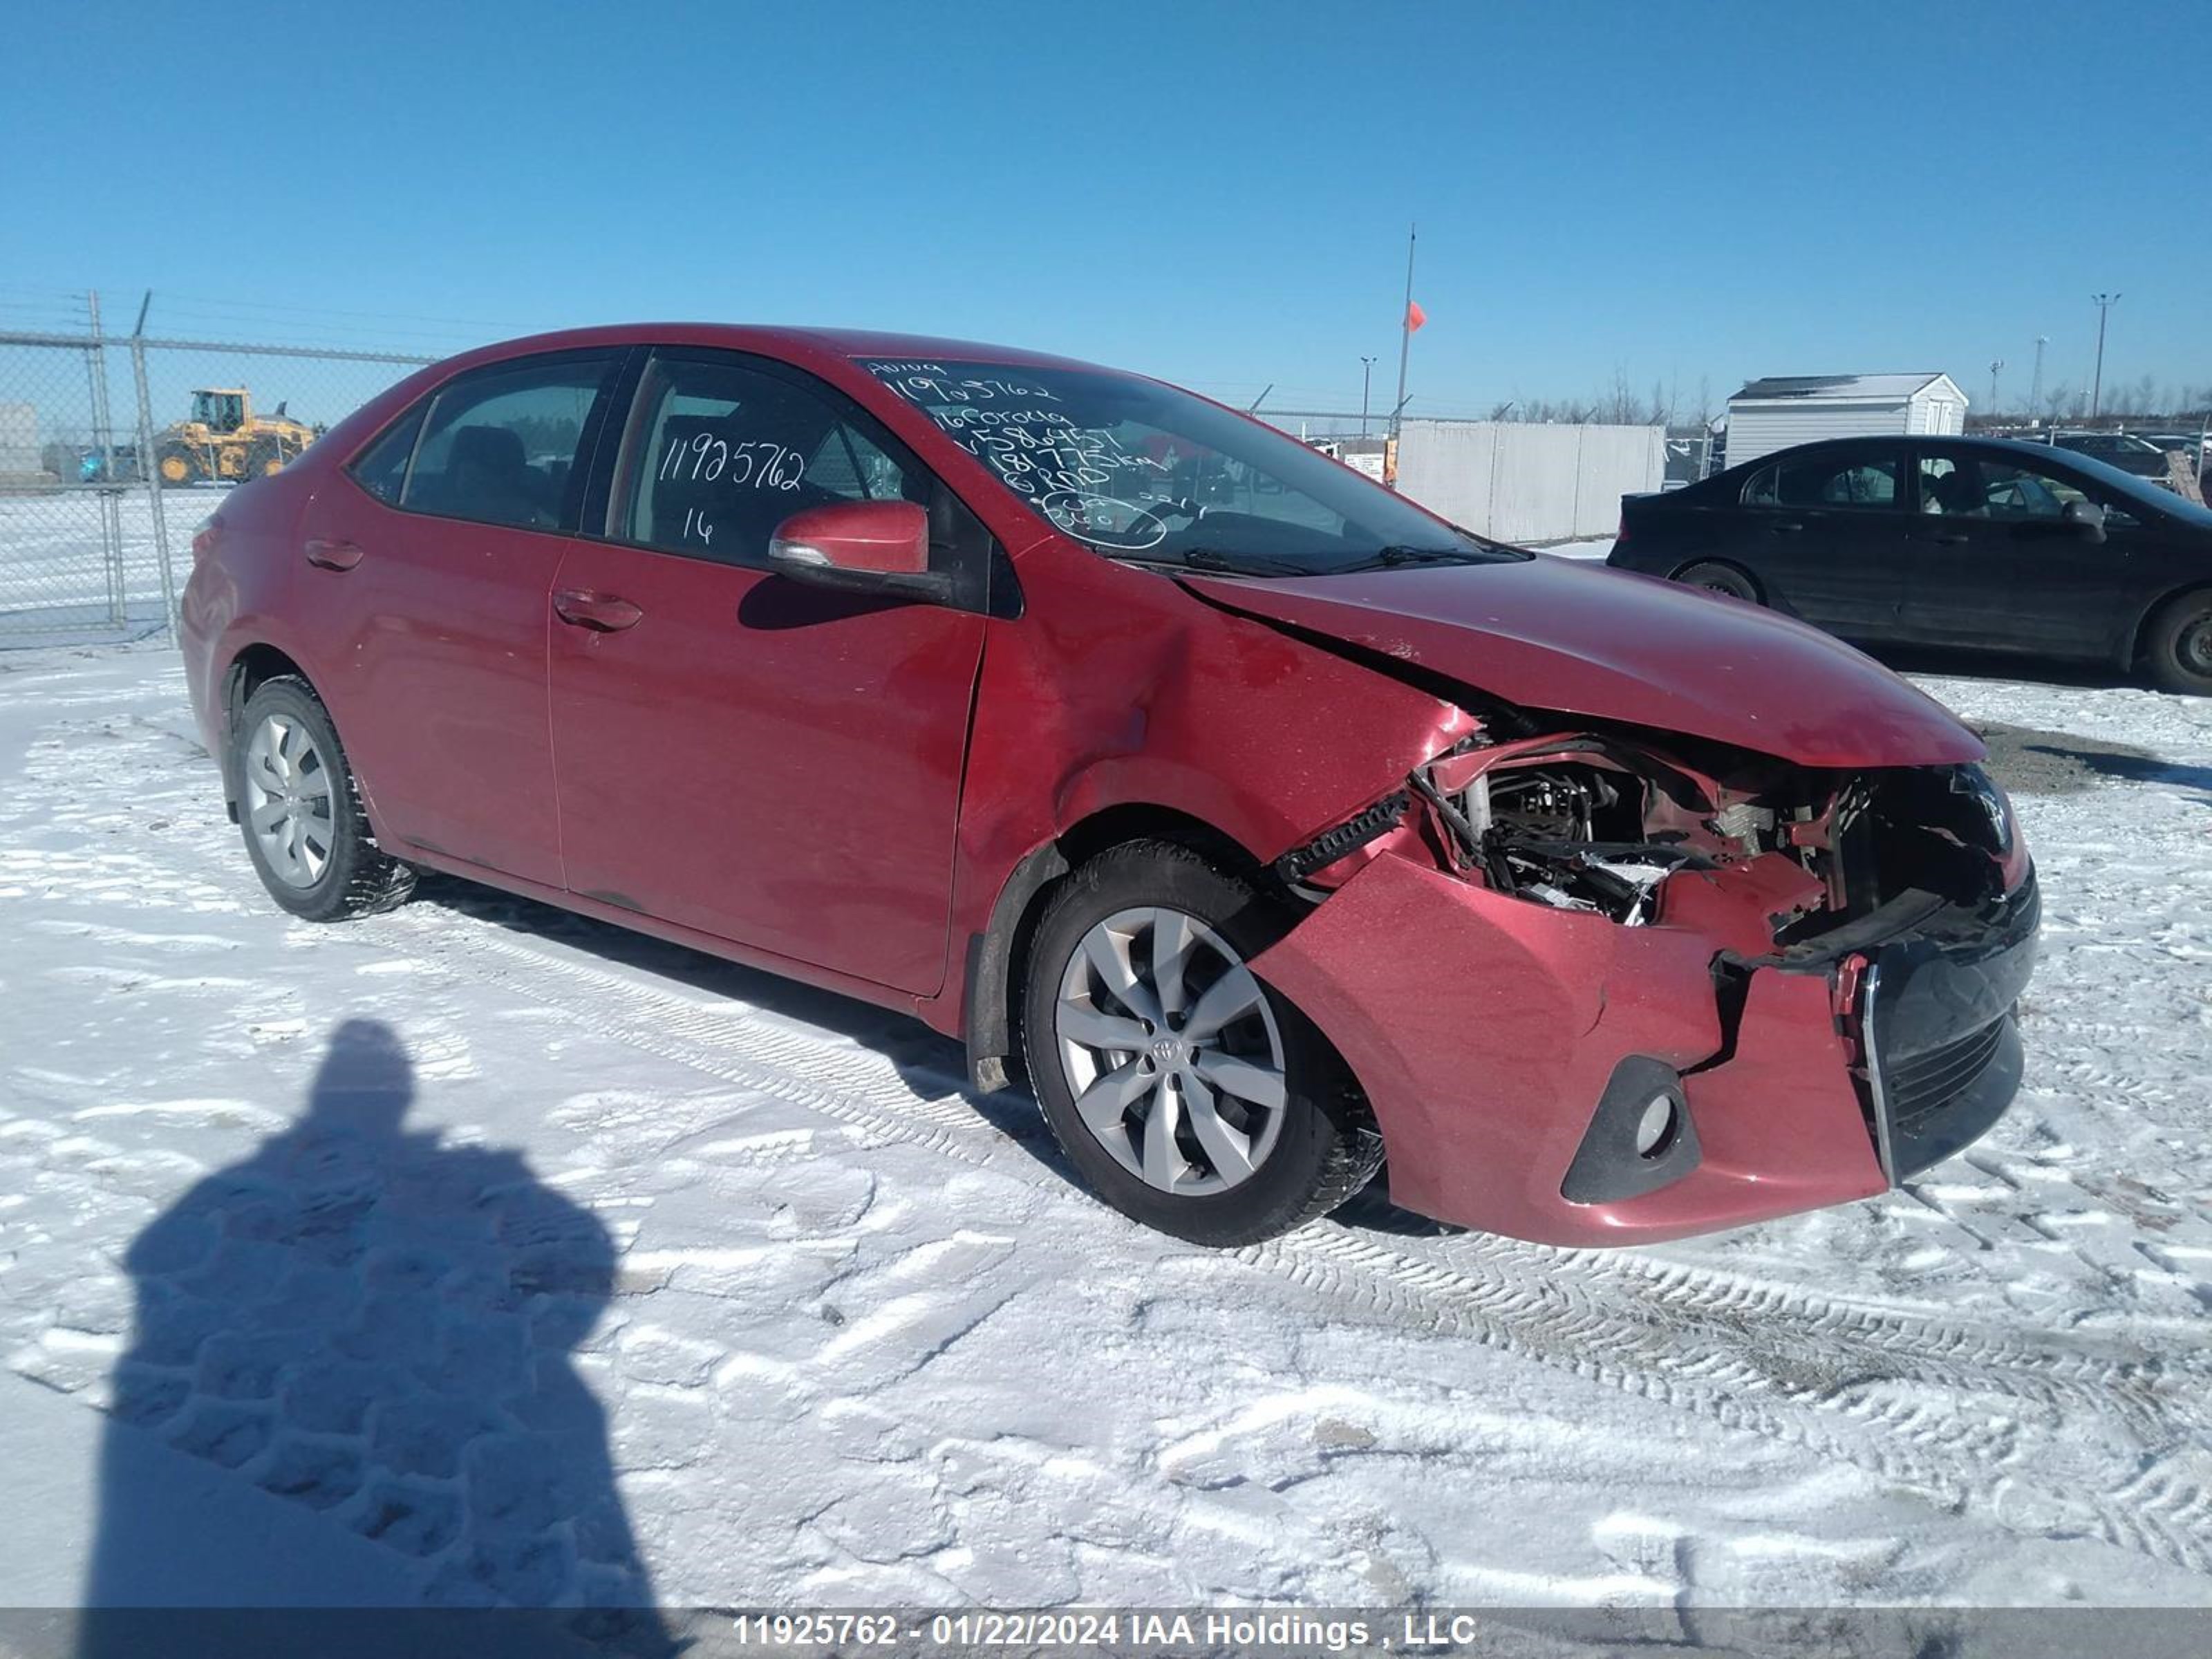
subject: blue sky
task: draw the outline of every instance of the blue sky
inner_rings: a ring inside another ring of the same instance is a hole
[[[10,17],[0,112],[0,327],[62,289],[100,286],[112,308],[151,286],[165,331],[440,348],[569,323],[659,317],[842,323],[1006,340],[1145,369],[1246,400],[1272,380],[1274,404],[1358,403],[1361,355],[1375,356],[1377,407],[1395,380],[1407,223],[1420,222],[1412,409],[1463,413],[1498,401],[1672,384],[1686,404],[1759,374],[1944,368],[1981,402],[1993,356],[2024,392],[2038,334],[2049,335],[2045,385],[2085,382],[2095,341],[2092,291],[2118,289],[2106,383],[2212,384],[2212,13],[2057,5],[1248,5],[1182,3],[520,6],[453,1],[354,7],[28,7]]]

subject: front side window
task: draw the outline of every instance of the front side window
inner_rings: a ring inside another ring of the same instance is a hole
[[[2081,489],[2057,477],[2014,465],[1979,458],[1939,456],[1923,457],[1919,465],[1920,510],[1931,515],[1984,519],[2059,519],[2067,502],[2084,499]]]
[[[941,509],[936,480],[916,464],[891,453],[896,446],[866,417],[824,389],[726,354],[696,356],[657,356],[647,369],[624,447],[623,497],[614,508],[617,535],[641,546],[736,564],[766,565],[769,541],[785,519],[803,509],[842,501],[903,500]]]
[[[571,531],[575,527],[588,456],[584,451],[596,408],[621,360],[619,352],[574,354],[501,365],[465,374],[441,390],[431,402],[402,490],[399,504],[410,510],[515,528]]]
[[[2066,473],[1983,456],[1926,456],[1920,463],[1921,511],[1930,514],[2006,521],[2059,521],[2070,504],[2085,500],[2105,509],[2107,524],[2114,527],[2133,526],[2136,521],[2111,494],[2094,491]]]
[[[1528,556],[1453,529],[1288,436],[1163,384],[1095,368],[860,358],[860,366],[922,414],[1005,486],[1063,532],[1116,558],[1263,574],[1316,574],[1430,558],[1480,562]]]

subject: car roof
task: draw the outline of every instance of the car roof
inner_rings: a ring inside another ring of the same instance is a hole
[[[570,329],[499,342],[467,355],[489,360],[522,354],[599,346],[645,343],[709,345],[786,355],[932,362],[967,361],[1027,366],[1096,369],[1101,366],[1067,357],[1018,348],[925,335],[831,327],[670,321],[614,324]]]
[[[1876,434],[1857,434],[1814,441],[1768,453],[1713,475],[1714,478],[1759,468],[1790,455],[1864,447],[1891,447],[1901,443],[1940,445],[2001,454],[2048,455],[2052,447],[2050,443],[1981,435],[1900,433]]]

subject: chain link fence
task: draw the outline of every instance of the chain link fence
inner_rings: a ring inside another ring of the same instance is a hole
[[[379,352],[127,336],[103,332],[96,305],[82,330],[0,332],[0,646],[119,641],[170,631],[193,533],[238,482],[282,468],[355,407],[431,358]]]

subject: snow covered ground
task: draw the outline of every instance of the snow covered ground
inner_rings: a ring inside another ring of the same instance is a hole
[[[0,643],[20,644],[33,634],[66,643],[83,640],[135,637],[159,628],[163,592],[155,526],[155,508],[143,484],[106,491],[84,489],[0,495]],[[190,570],[190,538],[229,492],[228,485],[164,490],[160,503],[176,582],[180,586]]]
[[[222,1564],[214,1599],[727,1602],[1591,1604],[1663,1609],[1909,1601],[2212,1604],[2212,706],[2121,688],[1947,677],[1923,682],[1988,732],[2043,870],[2047,954],[2024,1012],[2031,1059],[2024,1097],[1981,1146],[1887,1198],[1705,1240],[1621,1253],[1575,1253],[1425,1229],[1374,1199],[1276,1244],[1213,1255],[1136,1229],[1075,1188],[1024,1097],[968,1096],[956,1048],[910,1022],[479,890],[441,882],[397,914],[332,928],[289,921],[258,890],[192,732],[173,652],[0,652],[0,1602],[176,1595],[149,1567],[179,1546]]]

